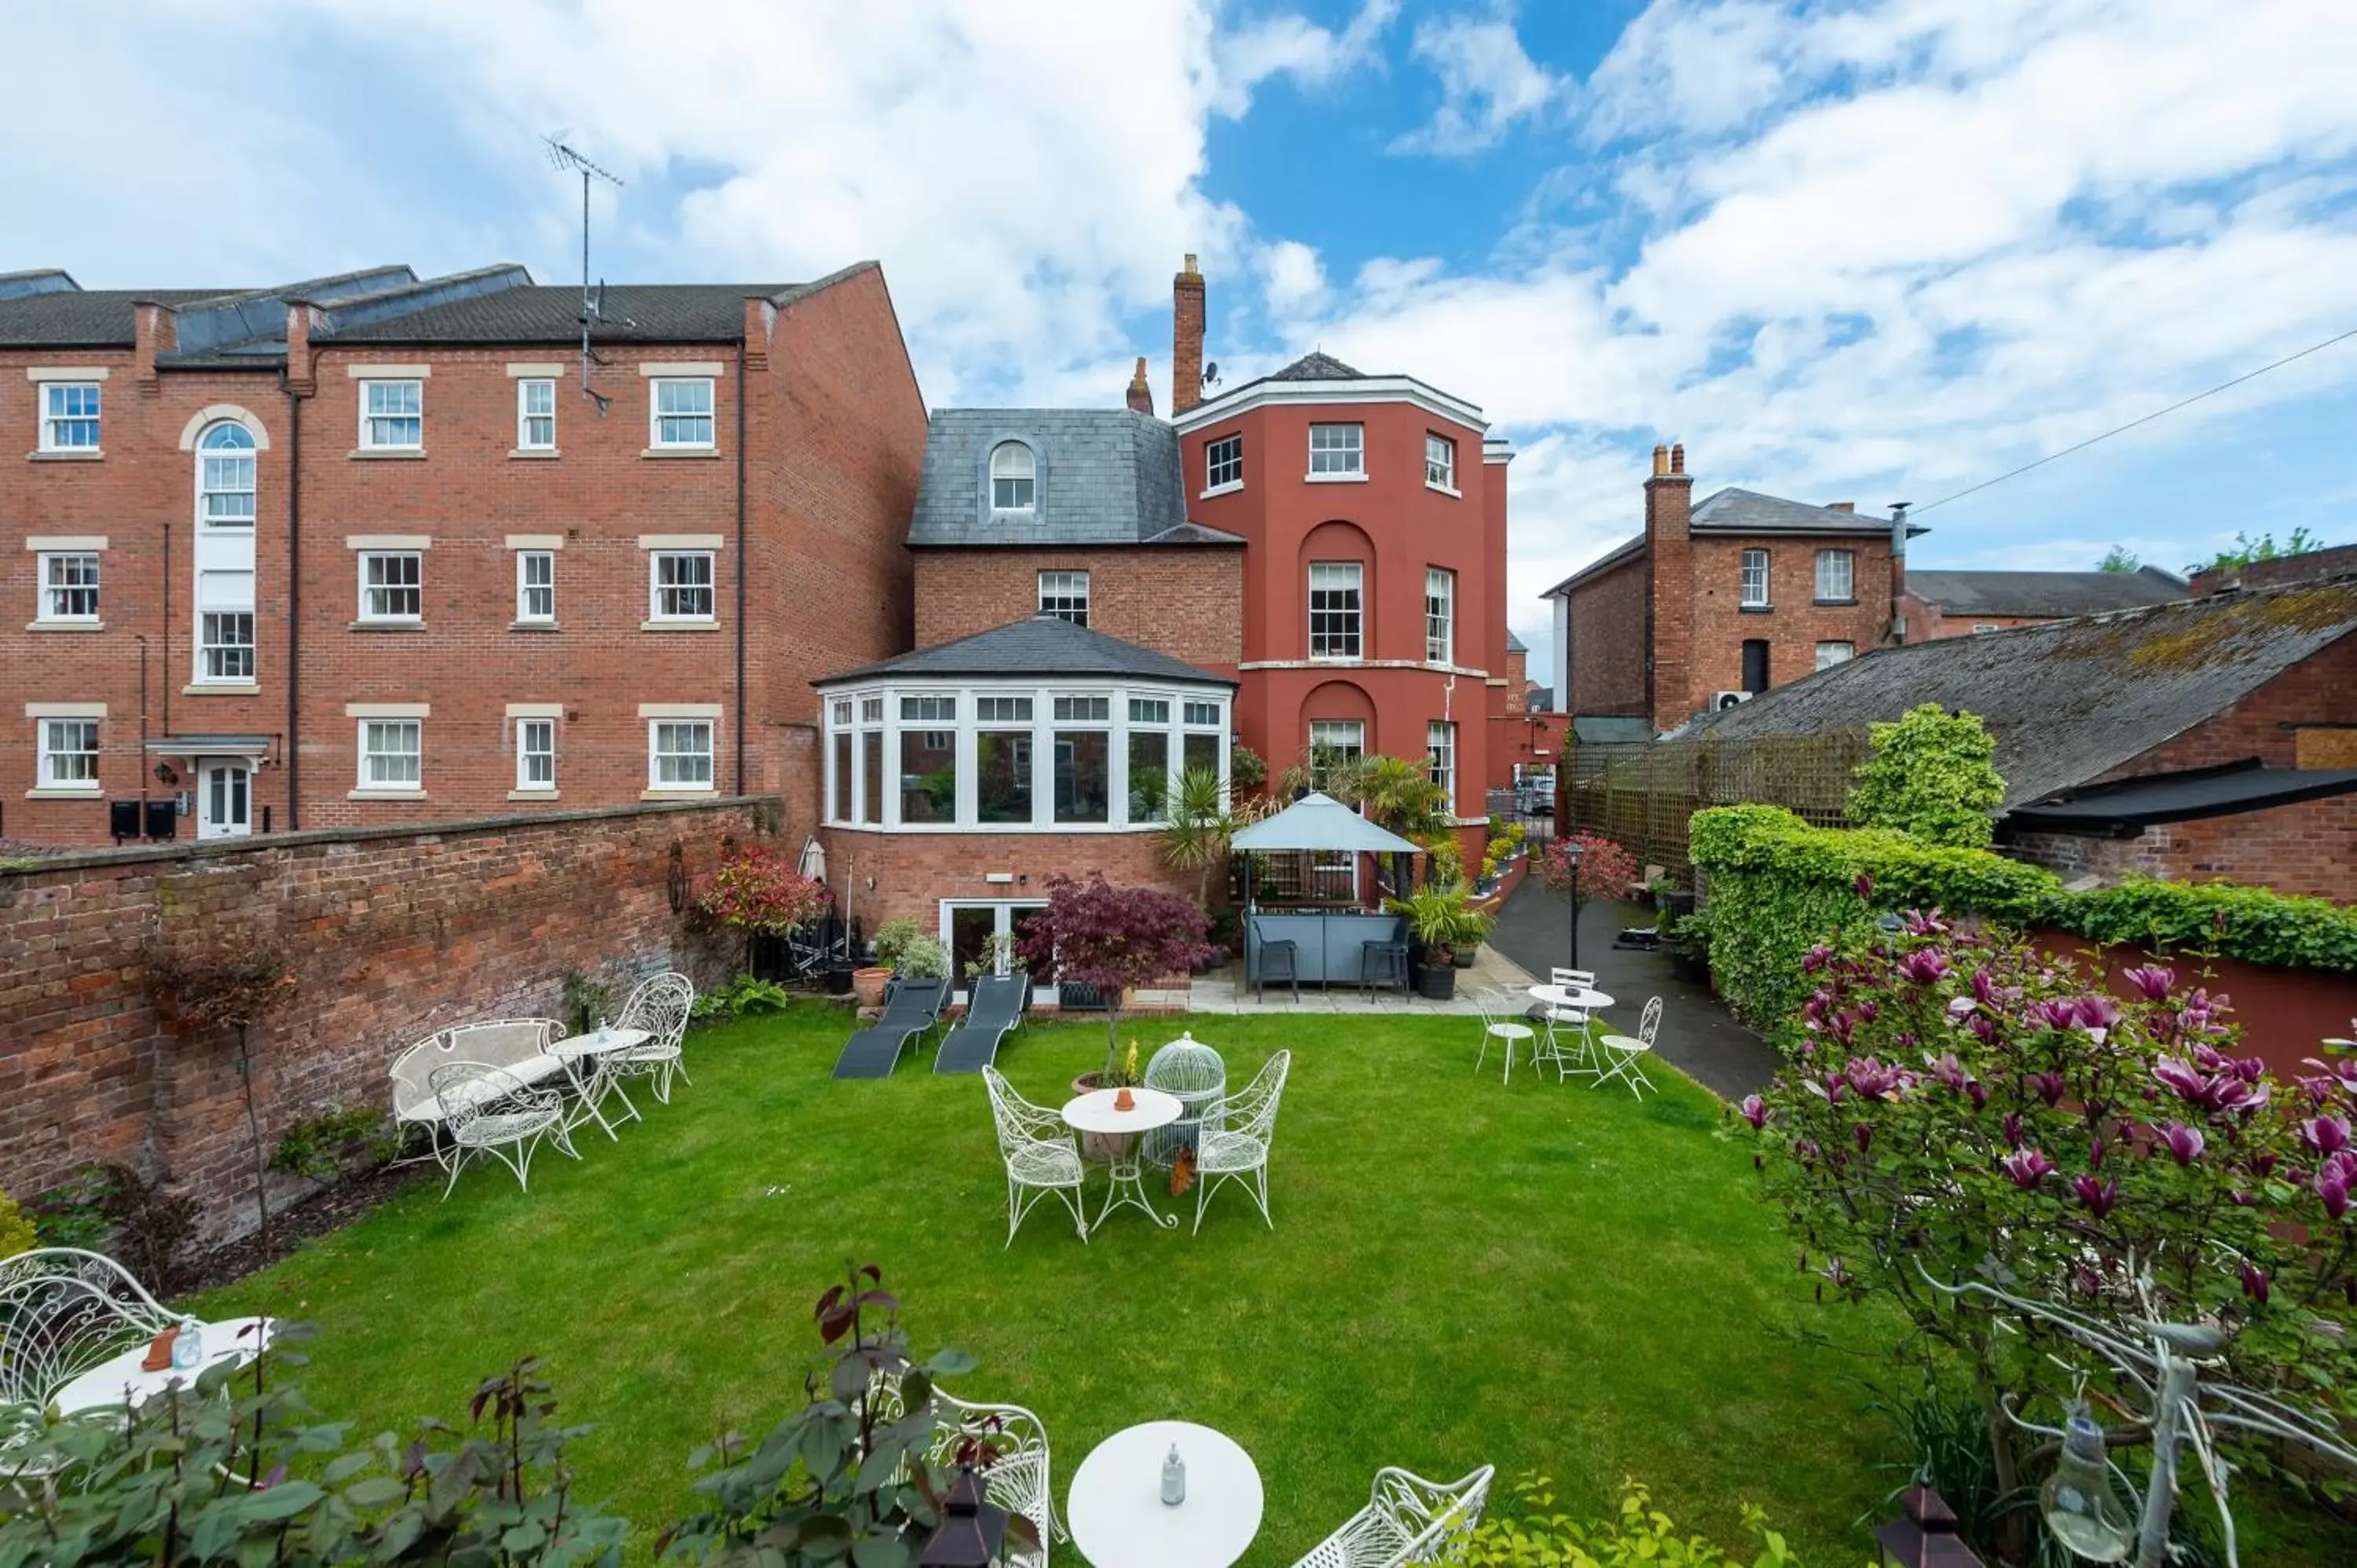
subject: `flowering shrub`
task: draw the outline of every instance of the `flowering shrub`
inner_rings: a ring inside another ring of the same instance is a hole
[[[1581,846],[1582,855],[1577,874],[1578,895],[1582,899],[1624,897],[1638,877],[1640,871],[1632,853],[1615,842],[1591,833],[1576,832],[1555,839],[1545,851],[1538,868],[1543,881],[1551,889],[1569,896],[1574,877],[1568,849],[1574,843]]]
[[[1767,1093],[1743,1101],[1770,1196],[1786,1210],[1818,1294],[1895,1304],[1911,1329],[1901,1354],[1963,1360],[1986,1407],[2002,1489],[2018,1486],[2029,1446],[2000,1402],[2068,1392],[2069,1367],[2108,1377],[2096,1359],[2032,1322],[2007,1322],[1935,1293],[1927,1283],[1986,1279],[2114,1324],[2139,1320],[2133,1275],[2149,1273],[2154,1309],[2173,1321],[2212,1321],[2227,1332],[2228,1377],[2349,1413],[2353,1356],[2345,1331],[2357,1316],[2356,1149],[2357,1061],[2345,1061],[2282,1085],[2244,1054],[2226,1003],[2190,974],[2156,964],[2128,972],[2133,996],[2122,1000],[2009,935],[1969,929],[1931,910],[1809,949],[1798,966],[1813,988],[1800,1007],[1797,1049]]]
[[[832,895],[824,885],[801,875],[784,854],[763,845],[744,845],[696,885],[694,906],[703,916],[719,924],[768,935],[783,935],[823,913],[831,906]]]

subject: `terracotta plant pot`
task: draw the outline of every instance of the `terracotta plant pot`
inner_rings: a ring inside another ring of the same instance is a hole
[[[853,987],[857,1004],[862,1007],[881,1006],[885,988],[892,972],[886,967],[864,967],[853,972]]]

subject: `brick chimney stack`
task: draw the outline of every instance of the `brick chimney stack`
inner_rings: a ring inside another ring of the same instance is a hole
[[[285,335],[287,382],[298,395],[308,395],[316,391],[315,362],[309,345],[309,335],[317,317],[316,307],[305,301],[294,300],[288,302]]]
[[[1155,413],[1153,396],[1146,372],[1146,360],[1143,355],[1136,358],[1133,378],[1126,390],[1126,406],[1132,410],[1150,416]]]
[[[1194,253],[1187,253],[1183,270],[1174,276],[1173,367],[1172,411],[1174,415],[1188,412],[1200,403],[1205,330],[1205,286]]]
[[[1653,454],[1653,473],[1645,484],[1645,534],[1648,552],[1648,693],[1652,721],[1658,732],[1681,724],[1701,705],[1691,685],[1694,590],[1690,535],[1691,478],[1685,472],[1684,446],[1657,446]]]
[[[135,381],[143,387],[153,391],[158,386],[157,356],[173,350],[177,344],[177,314],[171,306],[155,301],[135,301]]]

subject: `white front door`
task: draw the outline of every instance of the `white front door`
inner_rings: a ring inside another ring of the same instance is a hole
[[[198,838],[202,839],[246,835],[252,832],[251,763],[244,759],[203,759],[197,767],[197,801]]]
[[[993,943],[1002,947],[1008,939],[1020,939],[1022,918],[1046,907],[1037,901],[944,901],[942,906],[942,932],[952,956],[953,983],[959,1000],[963,1000],[967,985],[966,974],[969,964],[997,960]],[[1050,1003],[1054,997],[1052,972],[1032,967],[1035,1000]],[[1012,955],[1013,964],[1020,966],[1024,961],[1019,955]]]

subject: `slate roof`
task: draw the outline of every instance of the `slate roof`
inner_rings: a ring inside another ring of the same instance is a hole
[[[1262,379],[1273,381],[1318,381],[1366,379],[1362,372],[1321,351],[1313,351]]]
[[[1235,686],[1236,681],[1195,667],[1163,653],[1042,614],[954,641],[924,649],[813,682],[820,687],[884,677],[937,677],[958,676],[1137,677],[1155,681]]]
[[[1504,647],[1507,652],[1528,652],[1528,647],[1510,628],[1507,631]]]
[[[578,343],[582,293],[577,285],[531,285],[458,300],[334,333],[333,341],[387,343]],[[738,285],[613,285],[605,289],[601,318],[593,330],[593,341],[619,343],[732,343],[743,338],[744,303],[750,296],[777,295],[792,286],[773,282]]]
[[[1694,534],[1888,537],[1890,526],[1889,518],[1795,501],[1731,487],[1717,490],[1690,510],[1689,530]],[[1572,574],[1540,596],[1550,597],[1637,554],[1645,548],[1646,537],[1641,532]],[[1908,530],[1910,539],[1929,532],[1928,526],[1910,523]]]
[[[1171,426],[1152,416],[1124,409],[944,409],[931,414],[923,472],[907,540],[910,546],[1237,545],[1239,537],[1189,522],[1178,438]],[[994,512],[988,508],[987,465],[992,449],[1010,438],[1028,442],[1037,456],[1034,512]]]
[[[1614,715],[1574,715],[1570,727],[1574,737],[1580,744],[1598,745],[1648,744],[1656,737],[1651,719],[1641,716]]]
[[[1686,734],[1731,740],[1763,735],[1804,735],[1896,719],[1910,707],[1926,702],[1982,715],[1996,743],[1996,766],[2007,783],[2006,805],[2019,807],[2097,779],[2199,724],[2282,672],[2357,630],[2357,575],[2325,583],[2192,601],[1874,650],[1695,721]]]
[[[131,348],[135,338],[134,302],[145,300],[176,305],[214,296],[225,292],[217,288],[188,289],[67,290],[24,295],[0,300],[0,347],[86,347]]]
[[[2008,824],[2029,830],[2132,833],[2148,825],[2229,815],[2357,791],[2357,769],[2309,769],[2264,767],[2255,758],[2224,766],[2140,777],[2063,793],[2011,811]]]
[[[1908,589],[1919,598],[1940,608],[1947,616],[2040,617],[2056,618],[2105,613],[2170,602],[2189,596],[2186,583],[2158,568],[2147,567],[2131,574],[2093,571],[1977,571],[1909,570]]]

